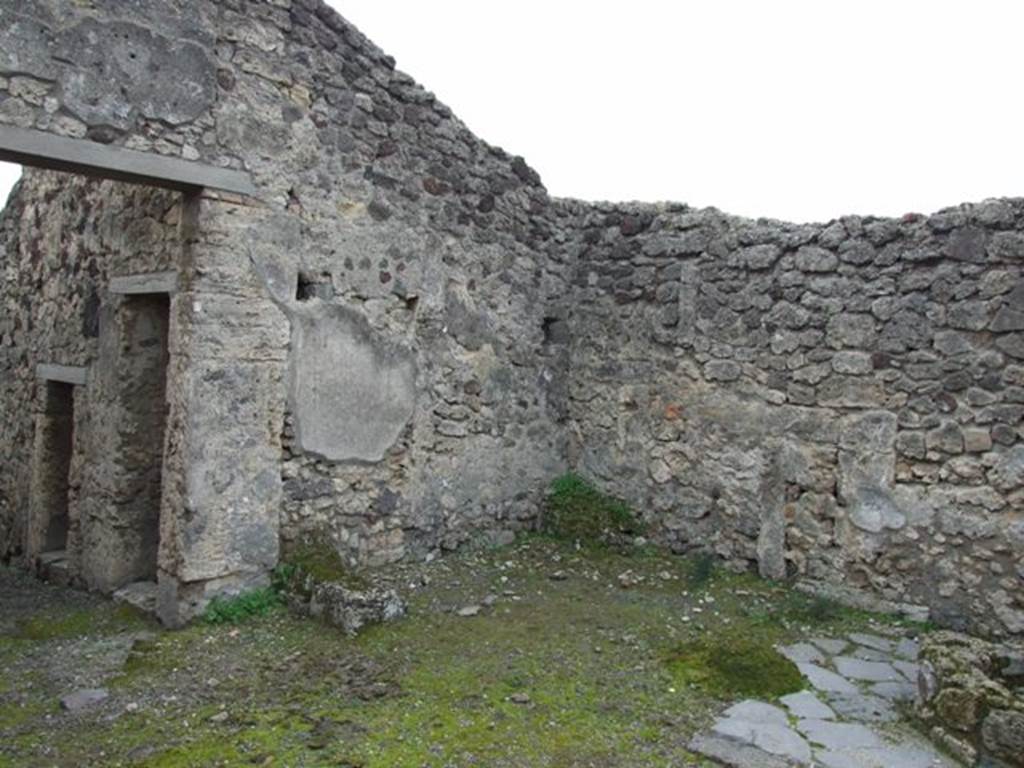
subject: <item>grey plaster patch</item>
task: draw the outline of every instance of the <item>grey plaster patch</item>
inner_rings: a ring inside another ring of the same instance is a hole
[[[291,402],[296,421],[298,439],[303,449],[333,461],[380,461],[412,417],[415,403],[415,364],[411,352],[382,338],[372,330],[361,316],[340,306],[323,304],[314,299],[311,308],[293,313],[292,374]]]
[[[48,24],[13,11],[9,8],[0,8],[0,72],[28,74],[41,79],[51,79],[57,76],[58,67],[51,57],[52,41]]]
[[[212,107],[216,92],[215,65],[206,50],[191,42],[171,40],[139,25],[120,21],[104,21],[88,18],[59,34],[56,46],[68,60],[91,63],[88,68],[70,70],[61,82],[64,106],[87,124],[111,126],[121,129],[131,128],[134,113],[175,125],[193,121]],[[156,70],[162,74],[158,79],[151,76]],[[110,88],[112,82],[120,84],[118,88]]]
[[[810,691],[801,691],[780,698],[780,702],[785,705],[791,714],[795,717],[803,719],[834,719],[835,712]]]
[[[811,663],[797,663],[798,669],[809,681],[813,687],[821,691],[841,693],[855,693],[859,690],[855,685],[836,673]]]

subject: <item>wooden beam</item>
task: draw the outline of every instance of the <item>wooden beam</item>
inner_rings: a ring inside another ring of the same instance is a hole
[[[89,176],[194,193],[204,188],[216,189],[251,196],[256,194],[256,189],[247,173],[145,152],[141,152],[79,139],[67,138],[39,131],[0,125],[0,160],[8,162]]]
[[[75,385],[86,385],[88,376],[88,368],[84,367],[67,366],[52,364],[39,364],[36,369],[37,377],[41,380],[59,382]]]
[[[109,289],[111,293],[121,295],[173,294],[177,292],[177,273],[172,271],[140,274],[126,276],[114,277],[110,279]]]

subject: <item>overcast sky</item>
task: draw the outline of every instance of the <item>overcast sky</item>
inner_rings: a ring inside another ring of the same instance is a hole
[[[333,5],[397,60],[398,66],[433,91],[481,137],[527,159],[554,195],[598,199],[675,200],[741,214],[806,221],[825,220],[848,213],[901,215],[995,196],[1024,196],[1024,110],[1022,96],[1024,3],[1007,0],[809,0],[619,1],[332,0]],[[0,196],[6,195],[10,172],[2,169]]]

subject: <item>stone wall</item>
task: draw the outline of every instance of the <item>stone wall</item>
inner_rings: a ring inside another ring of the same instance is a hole
[[[224,154],[216,138],[214,108],[219,84],[214,50],[217,44],[216,19],[224,12],[220,3],[185,0],[99,0],[79,4],[64,0],[28,0],[0,6],[0,123],[45,131],[53,134],[193,160],[202,158],[218,164],[240,166],[241,159]]]
[[[898,221],[850,217],[813,227],[743,219],[679,206],[598,205],[552,200],[526,162],[484,143],[349,24],[318,0],[210,0],[202,3],[34,0],[0,10],[0,123],[244,170],[258,189],[250,199],[208,192],[191,198],[33,175],[0,223],[0,253],[4,253],[3,382],[5,464],[0,472],[0,548],[10,553],[24,537],[26,457],[8,446],[31,442],[30,411],[41,402],[28,371],[51,355],[46,329],[59,317],[71,340],[63,362],[84,365],[103,359],[79,316],[101,314],[106,266],[171,226],[179,291],[171,306],[160,557],[165,617],[188,617],[211,593],[264,579],[283,544],[309,533],[330,539],[352,563],[375,564],[429,553],[473,539],[501,541],[534,522],[548,480],[571,465],[642,509],[658,538],[678,549],[709,545],[737,566],[754,563],[772,579],[792,574],[903,604],[928,604],[941,622],[995,632],[1024,632],[1022,499],[1024,387],[1024,213],[1019,201],[995,201]],[[85,258],[96,227],[119,231],[118,246]]]
[[[767,578],[789,575],[865,590],[890,602],[928,605],[939,622],[998,633],[1024,631],[1024,431],[1024,201],[999,200],[898,220],[848,217],[821,226],[740,219],[684,206],[564,206],[564,222],[578,231],[572,250],[578,260],[571,327],[571,425],[575,466],[639,507],[663,540],[678,549],[707,545],[737,564],[755,563]]]
[[[103,526],[124,527],[117,511],[133,505],[134,487],[128,467],[139,459],[127,450],[126,427],[120,416],[125,405],[117,377],[131,374],[120,366],[118,340],[125,341],[136,324],[131,306],[108,291],[111,277],[173,269],[182,246],[177,234],[181,213],[180,196],[162,191],[107,182],[92,182],[45,172],[26,172],[0,222],[0,246],[4,255],[0,324],[0,400],[4,405],[0,433],[0,553],[6,558],[22,554],[28,538],[33,441],[37,420],[44,418],[45,383],[36,376],[38,364],[87,367],[103,359],[88,386],[74,387],[74,455],[71,467],[69,553],[77,568],[81,565],[82,541]],[[87,583],[102,582],[101,569],[118,566],[116,558],[82,574]],[[149,490],[159,507],[159,487]],[[101,336],[115,343],[101,350]]]
[[[0,122],[245,169],[259,190],[250,200],[211,193],[185,203],[183,249],[175,266],[181,285],[172,310],[168,437],[164,469],[161,568],[179,580],[164,601],[194,610],[211,590],[232,586],[230,575],[265,570],[276,562],[278,532],[285,542],[310,532],[330,538],[353,563],[380,563],[453,546],[472,537],[502,541],[534,520],[547,479],[565,470],[566,343],[557,332],[569,271],[546,220],[551,204],[536,175],[523,161],[485,144],[345,21],[319,2],[93,3],[88,8],[37,0],[3,12],[5,52],[0,61]],[[51,312],[13,283],[7,297],[33,316]],[[33,339],[28,335],[11,343],[34,365]],[[137,82],[145,74],[150,89],[110,90],[110,82]],[[34,402],[28,389],[4,400],[18,408]],[[18,199],[38,197],[27,187]],[[68,195],[81,185],[68,180]]]
[[[283,428],[284,540],[312,531],[325,532],[353,562],[378,563],[453,546],[473,536],[500,541],[532,521],[546,480],[564,470],[565,346],[544,330],[562,312],[568,270],[545,219],[551,204],[535,173],[522,161],[479,141],[435,98],[393,67],[392,61],[341,18],[317,2],[293,2],[287,13],[253,2],[239,15],[225,8],[220,56],[222,98],[216,110],[219,141],[228,153],[241,155],[272,209],[249,240],[249,256],[292,328],[287,386],[289,415]]]

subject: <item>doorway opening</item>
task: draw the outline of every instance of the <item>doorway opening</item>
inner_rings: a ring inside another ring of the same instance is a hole
[[[121,520],[130,534],[124,538],[124,569],[115,581],[122,584],[139,581],[155,582],[157,578],[165,430],[167,417],[166,381],[169,356],[168,341],[170,313],[170,297],[166,294],[125,295],[122,306],[122,329],[119,380],[121,419],[117,462],[124,482],[120,495]]]
[[[41,456],[39,463],[42,476],[39,490],[43,497],[40,507],[44,514],[41,529],[40,553],[44,559],[54,562],[65,559],[70,526],[69,505],[70,475],[74,437],[74,386],[68,382],[46,381],[43,407]]]

